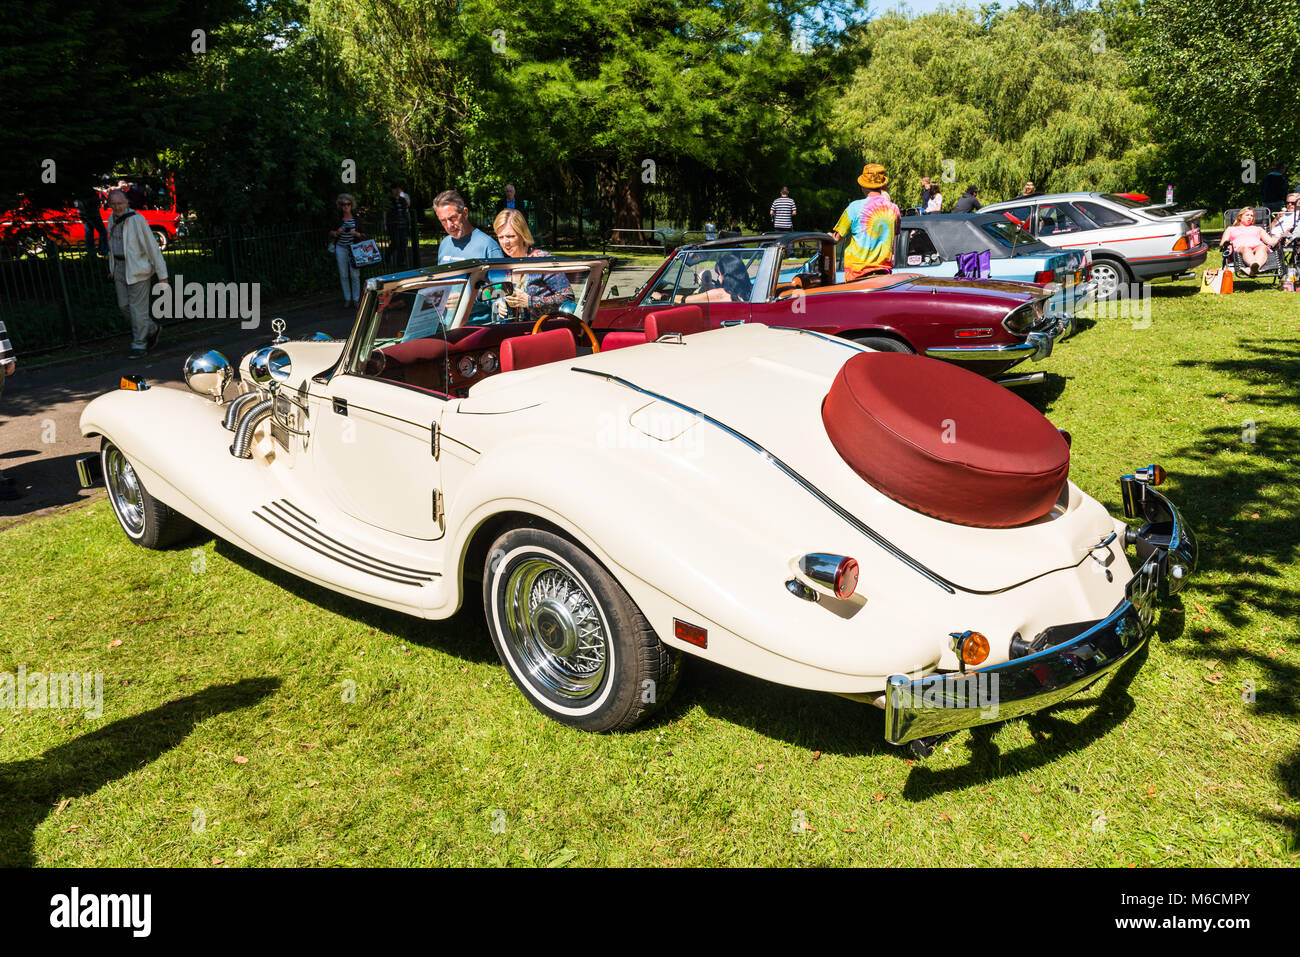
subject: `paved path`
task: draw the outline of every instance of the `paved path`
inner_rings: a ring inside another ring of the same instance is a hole
[[[154,354],[144,361],[124,359],[128,336],[98,344],[80,357],[37,369],[19,359],[19,370],[8,380],[0,400],[0,466],[24,495],[15,501],[0,501],[0,530],[18,519],[44,513],[102,493],[102,489],[81,490],[74,464],[76,457],[98,450],[99,440],[82,438],[79,427],[80,413],[90,400],[117,387],[123,374],[135,373],[144,376],[151,386],[185,387],[181,368],[187,355],[202,348],[218,348],[234,363],[246,352],[270,340],[269,317],[282,316],[286,322],[286,334],[293,338],[319,331],[338,337],[346,335],[352,324],[353,313],[332,299],[279,312],[269,311],[264,330],[240,330],[238,320],[167,324]]]
[[[329,297],[282,311],[268,310],[263,330],[241,330],[237,321],[168,323],[153,356],[143,361],[126,361],[127,337],[92,345],[82,355],[40,368],[20,360],[18,372],[8,380],[0,400],[0,467],[24,494],[15,501],[0,501],[0,530],[18,520],[45,513],[104,493],[102,489],[81,490],[74,464],[76,457],[98,450],[99,440],[82,438],[79,427],[80,413],[90,400],[117,387],[122,374],[139,373],[153,386],[185,387],[181,368],[187,355],[200,349],[217,348],[233,363],[250,350],[270,340],[269,318],[281,315],[286,321],[286,334],[293,339],[319,331],[341,338],[349,333],[354,314]],[[606,296],[631,294],[658,266],[627,262],[617,264],[606,286]]]

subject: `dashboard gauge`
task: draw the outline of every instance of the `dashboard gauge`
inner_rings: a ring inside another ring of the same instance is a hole
[[[481,365],[482,369],[485,374],[490,374],[496,371],[498,367],[498,358],[494,352],[488,351],[481,356]]]
[[[468,355],[460,358],[457,364],[457,368],[461,376],[465,378],[472,378],[478,370],[477,362],[473,357]]]

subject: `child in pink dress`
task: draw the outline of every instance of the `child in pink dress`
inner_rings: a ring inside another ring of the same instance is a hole
[[[1254,209],[1244,208],[1237,213],[1232,226],[1224,230],[1220,243],[1221,249],[1226,243],[1231,243],[1235,252],[1239,254],[1253,277],[1258,270],[1267,260],[1268,248],[1276,245],[1281,238],[1271,236],[1262,228],[1255,224]]]

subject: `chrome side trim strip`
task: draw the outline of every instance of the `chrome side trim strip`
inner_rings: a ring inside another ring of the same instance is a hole
[[[821,333],[811,330],[794,327],[770,326],[772,330],[790,331],[812,336],[844,347],[856,352],[867,352],[867,348],[850,340]]]
[[[930,569],[909,555],[837,503],[794,469],[755,441],[708,414],[663,395],[644,388],[613,374],[570,366],[571,371],[590,375],[613,382],[655,399],[665,402],[699,418],[735,438],[776,467],[855,529],[902,562],[949,593],[954,594],[958,591],[968,594],[985,596],[1001,594],[1056,572],[1078,567],[1093,553],[1087,551],[1076,563],[1047,570],[1021,581],[997,589],[985,590],[970,589],[955,583]]]
[[[874,543],[949,593],[954,594],[959,586],[955,586],[911,557],[842,507],[791,467],[753,440],[709,415],[675,400],[636,385],[618,376],[593,370],[571,367],[572,371],[597,376],[674,406],[711,424],[733,437],[768,461]]]

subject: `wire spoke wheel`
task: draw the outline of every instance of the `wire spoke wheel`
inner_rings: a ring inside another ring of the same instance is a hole
[[[127,533],[135,538],[143,534],[145,522],[143,489],[134,469],[118,447],[113,446],[106,451],[104,459],[104,470],[105,482],[115,511]]]
[[[633,727],[668,701],[678,681],[680,656],[664,645],[622,586],[593,555],[568,538],[546,529],[524,526],[501,532],[485,554],[483,592],[488,629],[496,651],[515,684],[532,705],[555,721],[599,734]]]
[[[608,652],[608,637],[592,597],[574,575],[554,562],[543,558],[530,558],[519,562],[510,569],[505,587],[505,620],[507,637],[524,668],[542,691],[570,700],[580,700],[589,696],[599,687],[605,675]]]

